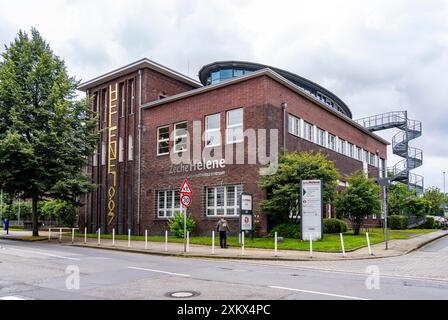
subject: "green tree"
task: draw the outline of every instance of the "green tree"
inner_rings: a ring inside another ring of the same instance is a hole
[[[339,174],[332,161],[327,160],[325,156],[320,153],[294,152],[284,154],[280,157],[279,162],[278,170],[274,175],[262,177],[259,183],[260,187],[266,190],[268,195],[268,199],[261,202],[261,208],[264,213],[272,216],[277,224],[291,220],[297,220],[300,212],[299,198],[301,181],[303,180],[318,179],[323,180],[323,193],[324,201],[328,202],[333,200],[335,196],[337,188],[337,181]]]
[[[412,215],[421,216],[429,213],[431,209],[431,202],[422,197],[414,197],[405,201],[404,206],[405,209],[407,213]]]
[[[38,201],[44,198],[58,198],[80,204],[75,200],[78,195],[92,190],[93,186],[81,170],[88,164],[87,159],[93,152],[98,136],[94,131],[97,119],[90,112],[90,102],[86,100],[76,100],[76,89],[79,83],[67,73],[64,61],[55,55],[49,46],[36,29],[31,29],[31,35],[21,31],[11,44],[5,47],[0,64],[0,188],[11,194],[21,194],[23,199],[32,199],[33,236],[38,236],[38,220],[37,209]]]
[[[381,209],[380,187],[371,180],[365,176],[362,172],[358,172],[347,179],[348,185],[337,198],[335,205],[338,214],[350,220],[355,235],[358,235],[364,221],[367,216],[380,213]]]
[[[442,209],[443,204],[447,201],[446,197],[443,192],[441,192],[439,188],[435,187],[432,187],[425,190],[423,197],[426,200],[431,203],[431,208],[430,213],[434,215],[443,215],[443,207]]]
[[[408,190],[408,186],[402,183],[395,183],[390,186],[388,192],[388,215],[399,215],[403,213],[405,203],[407,199],[411,198],[414,194]]]

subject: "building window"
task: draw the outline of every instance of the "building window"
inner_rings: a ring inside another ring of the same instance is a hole
[[[187,128],[187,122],[183,122],[175,124],[174,129],[174,152],[176,153],[183,152],[187,150],[187,137],[188,133]]]
[[[135,95],[134,80],[130,80],[129,82],[130,94],[130,114],[132,114],[134,113],[135,99]]]
[[[336,150],[336,137],[334,135],[330,134],[328,134],[328,148],[332,150]]]
[[[106,143],[103,141],[101,144],[101,160],[102,158],[101,163],[102,165],[106,165]]]
[[[321,129],[318,128],[317,131],[317,143],[320,145],[325,147],[325,131]]]
[[[358,147],[356,147],[357,153],[357,159],[360,161],[362,161],[362,149]]]
[[[103,109],[103,122],[107,122],[107,113],[108,105],[107,107],[108,102],[107,95],[107,90],[104,90],[103,93],[103,104],[104,102]]]
[[[346,153],[345,140],[341,139],[339,139],[338,142],[338,152],[345,155]]]
[[[369,163],[370,165],[375,166],[375,155],[371,153],[368,155],[370,156],[369,159],[370,160]]]
[[[313,125],[307,122],[304,122],[304,139],[305,139],[309,141],[314,141],[313,138]]]
[[[120,97],[121,95],[120,104],[120,117],[124,117],[125,115],[125,85],[126,84],[122,83],[120,85]]]
[[[300,119],[296,118],[295,116],[289,115],[289,133],[290,133],[296,136],[300,136]]]
[[[119,153],[118,160],[119,162],[123,162],[124,160],[124,142],[122,137],[119,137]]]
[[[348,144],[348,156],[352,158],[356,157],[355,156],[355,152],[354,148],[355,148],[353,144],[349,143]]]
[[[363,161],[367,163],[369,162],[369,152],[365,150],[364,151]]]
[[[205,140],[206,146],[209,147],[217,146],[221,145],[221,137],[220,118],[220,114],[216,114],[214,115],[206,116]]]
[[[158,210],[157,210],[159,218],[169,218],[173,217],[175,213],[183,213],[185,209],[181,207],[180,200],[180,195],[178,190],[168,190],[164,191],[157,191],[157,206]]]
[[[163,127],[159,127],[157,130],[157,155],[164,155],[169,154],[169,126],[165,126]]]
[[[231,144],[232,143],[237,143],[242,142],[244,141],[243,128],[243,109],[241,108],[239,109],[232,110],[227,112],[227,143]]]
[[[93,104],[94,111],[96,114],[99,110],[99,95],[97,94],[95,94],[94,99],[94,106]]]
[[[240,185],[238,186],[230,186],[208,187],[206,189],[206,216],[238,216],[239,202],[239,197],[242,192],[242,186]]]
[[[95,168],[98,164],[98,147],[96,146],[94,150],[92,164]]]
[[[128,140],[128,160],[131,161],[133,160],[134,150],[133,139],[132,135],[129,135]]]

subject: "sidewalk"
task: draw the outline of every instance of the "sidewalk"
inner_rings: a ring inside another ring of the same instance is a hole
[[[314,251],[311,259],[309,251],[278,250],[277,256],[274,256],[274,250],[266,249],[245,248],[244,256],[241,247],[231,247],[227,249],[221,249],[218,244],[215,248],[215,253],[212,255],[212,246],[198,245],[189,244],[189,253],[184,253],[184,248],[183,243],[168,243],[166,252],[164,242],[148,242],[148,247],[146,250],[144,241],[131,241],[131,247],[128,247],[128,240],[116,240],[113,247],[111,239],[101,239],[101,243],[99,246],[97,238],[88,238],[85,245],[83,237],[76,237],[72,245],[70,234],[64,234],[61,241],[58,233],[52,233],[51,243],[59,243],[62,245],[70,245],[84,247],[157,255],[223,259],[277,260],[294,261],[323,261],[346,260],[372,259],[398,256],[406,254],[418,249],[428,243],[448,235],[448,231],[438,231],[428,234],[423,234],[407,239],[394,239],[389,241],[389,250],[385,250],[385,243],[380,243],[372,246],[373,255],[369,255],[367,247],[346,253],[346,257],[342,257],[342,253],[334,253],[318,252]],[[16,232],[12,232],[9,236],[5,236],[3,230],[0,234],[0,238],[13,240],[17,236]],[[39,235],[48,238],[48,232],[41,231]],[[20,232],[20,237],[24,236],[26,232]]]

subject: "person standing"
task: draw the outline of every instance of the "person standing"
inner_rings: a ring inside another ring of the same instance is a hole
[[[227,248],[227,234],[228,230],[230,233],[230,229],[227,222],[224,218],[222,218],[218,221],[216,229],[219,233],[220,237],[220,244],[221,248]]]

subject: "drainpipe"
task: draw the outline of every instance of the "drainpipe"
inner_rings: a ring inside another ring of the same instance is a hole
[[[141,216],[140,218],[141,212],[141,159],[142,137],[142,132],[143,128],[142,119],[142,107],[141,109],[142,103],[142,70],[138,70],[139,78],[139,113],[138,111],[139,116],[138,133],[139,138],[138,151],[138,164],[137,187],[137,215],[138,231],[138,235],[140,235],[141,225]]]
[[[288,105],[286,102],[282,103],[283,113],[283,149],[285,154],[287,151],[286,141],[287,129],[288,122],[287,119],[287,111]]]

